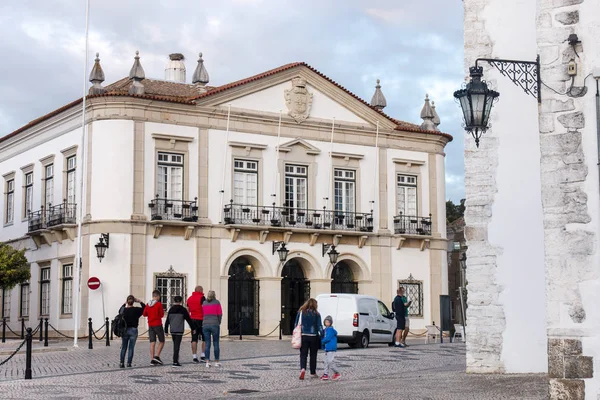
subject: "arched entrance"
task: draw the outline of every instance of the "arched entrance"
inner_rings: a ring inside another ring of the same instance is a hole
[[[259,281],[255,279],[255,273],[254,268],[248,258],[244,257],[239,257],[234,260],[229,268],[228,291],[228,327],[229,335],[239,335],[241,330],[241,335],[258,335],[259,329]]]
[[[282,329],[284,335],[290,335],[294,327],[295,319],[299,309],[302,305],[310,296],[310,281],[306,279],[301,265],[298,259],[290,259],[283,267],[281,274],[282,279],[281,284]]]
[[[355,281],[353,272],[349,265],[345,262],[341,261],[334,266],[331,275],[332,280],[331,285],[331,293],[345,293],[358,294],[358,282]]]

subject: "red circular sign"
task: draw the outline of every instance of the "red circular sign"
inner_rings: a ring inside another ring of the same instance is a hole
[[[89,289],[94,290],[98,289],[100,286],[100,280],[96,277],[90,277],[88,280],[87,284]]]

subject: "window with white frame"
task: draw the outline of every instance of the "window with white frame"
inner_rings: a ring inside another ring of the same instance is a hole
[[[397,174],[397,210],[399,215],[413,216],[417,216],[418,209],[417,206],[417,176]]]
[[[25,174],[24,198],[24,204],[23,217],[28,219],[29,213],[33,211],[33,172],[28,172],[30,173]]]
[[[62,268],[63,273],[62,276],[62,297],[61,301],[62,307],[62,314],[72,314],[73,277],[73,264],[65,264]]]
[[[54,192],[54,164],[49,164],[44,167],[44,195],[43,199],[44,205],[43,203],[45,209],[51,206],[53,202]]]
[[[50,283],[51,271],[50,267],[45,267],[40,269],[40,315],[47,316],[50,312]]]
[[[5,218],[5,223],[8,224],[14,222],[14,179],[6,181],[6,205],[5,209],[6,213]]]
[[[21,318],[29,317],[30,299],[30,287],[29,283],[24,283],[20,285],[20,307],[19,314]]]
[[[285,206],[290,208],[299,209],[307,209],[308,166],[293,165],[285,165]]]
[[[161,294],[161,302],[164,310],[167,311],[173,303],[173,298],[176,296],[182,296],[185,300],[185,289],[186,287],[185,276],[172,276],[175,274],[160,274],[155,277],[156,288]]]
[[[66,196],[67,204],[76,204],[76,156],[72,156],[67,158],[67,177]]]
[[[157,180],[157,193],[159,198],[173,200],[183,200],[183,176],[184,170],[183,155],[171,153],[160,152],[158,153]]]
[[[256,161],[236,159],[234,161],[234,186],[233,190],[234,198],[234,203],[238,205],[258,206],[258,162]]]
[[[11,291],[6,289],[1,289],[2,299],[2,306],[1,310],[2,314],[2,318],[10,319],[11,297]]]
[[[355,212],[356,184],[356,173],[354,170],[338,169],[334,169],[334,201],[335,211],[340,212]]]

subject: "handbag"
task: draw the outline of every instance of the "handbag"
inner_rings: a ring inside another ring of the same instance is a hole
[[[295,349],[299,349],[301,348],[302,340],[302,312],[300,312],[298,323],[294,329],[292,333],[292,347]]]

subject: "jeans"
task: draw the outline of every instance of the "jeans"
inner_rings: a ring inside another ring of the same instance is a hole
[[[210,360],[211,338],[212,336],[212,343],[214,347],[214,356],[216,361],[220,361],[220,349],[219,344],[220,330],[220,326],[216,325],[212,325],[206,326],[206,324],[203,328],[203,336],[206,344],[206,348],[205,352],[206,360],[208,361]]]
[[[124,363],[125,357],[125,353],[126,355],[128,349],[128,364],[131,364],[133,359],[134,351],[135,346],[138,335],[138,329],[134,327],[129,327],[126,331],[122,338],[122,342],[120,356],[120,363]]]
[[[329,375],[330,369],[333,373],[337,373],[339,372],[336,365],[335,360],[335,356],[336,352],[335,351],[331,351],[327,352],[326,350],[324,361],[324,367],[323,371],[324,375]]]
[[[170,334],[172,335],[173,345],[173,363],[178,363],[179,361],[179,353],[183,335],[181,334]]]
[[[312,336],[302,335],[302,341],[300,351],[300,365],[301,369],[306,369],[307,363],[307,358],[310,350],[310,374],[316,374],[317,358],[317,353],[320,346],[320,336]]]

